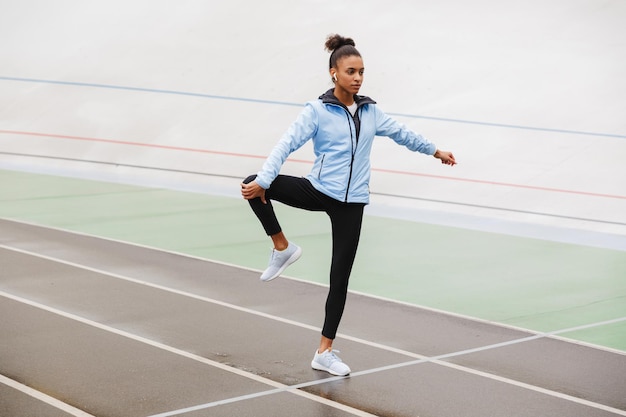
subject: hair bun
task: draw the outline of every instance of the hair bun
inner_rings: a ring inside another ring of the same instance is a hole
[[[334,51],[345,45],[355,46],[355,41],[351,38],[347,38],[337,34],[332,34],[327,37],[325,44],[325,48],[327,51],[332,53]]]
[[[329,68],[337,68],[337,62],[349,56],[355,56],[362,57],[355,47],[355,43],[353,39],[344,37],[337,34],[332,34],[327,37],[325,44],[325,49],[330,53],[329,64]]]

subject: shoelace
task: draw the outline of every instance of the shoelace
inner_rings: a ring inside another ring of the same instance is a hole
[[[332,359],[331,362],[331,363],[336,361],[340,362],[344,362],[335,354],[335,352],[340,353],[342,353],[338,350],[334,350],[334,349],[329,351],[330,354]]]

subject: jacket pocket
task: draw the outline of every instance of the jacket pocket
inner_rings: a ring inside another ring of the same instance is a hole
[[[320,159],[320,164],[318,174],[318,180],[321,180],[321,177],[324,164],[325,154],[323,154],[321,160]]]

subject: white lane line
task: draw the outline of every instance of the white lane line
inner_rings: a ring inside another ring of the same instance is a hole
[[[0,296],[100,329],[207,365],[271,386],[276,388],[268,390],[206,403],[153,415],[148,417],[169,417],[232,403],[285,392],[297,395],[349,413],[361,417],[373,417],[368,413],[300,390],[304,388],[324,384],[343,379],[346,377],[336,377],[324,378],[295,385],[285,385],[239,369],[231,367],[165,344],[93,321],[46,305],[1,291]],[[352,373],[351,378],[389,370],[412,366],[422,363],[431,362],[501,382],[524,388],[544,394],[620,415],[626,416],[626,411],[613,408],[608,406],[517,381],[505,378],[446,362],[440,359],[502,347],[546,337],[546,335],[536,335],[496,344],[430,357]],[[50,397],[41,400],[58,408],[64,407],[63,403]],[[75,410],[77,417],[94,417],[83,413],[79,410]],[[625,321],[626,317],[619,320],[611,320],[610,322]],[[593,327],[591,325],[579,327]]]
[[[77,417],[96,417],[48,395],[11,379],[5,376],[0,374],[0,384],[8,386],[34,398],[39,401],[47,404],[71,415]]]
[[[427,358],[404,362],[352,373],[351,376],[353,377],[412,366],[422,363],[429,362],[487,378],[493,380],[533,391],[593,408],[613,413],[617,415],[626,416],[626,411],[588,400],[515,380],[445,361],[446,359],[527,342],[543,338],[547,338],[554,335],[608,325],[626,321],[626,317],[613,319],[559,330],[494,344],[435,356]]]
[[[370,414],[362,411],[297,389],[292,387],[260,376],[253,373],[247,372],[162,343],[93,321],[89,319],[70,313],[30,300],[0,290],[0,296],[71,320],[123,337],[190,359],[237,375],[276,388],[244,396],[241,397],[250,398],[259,397],[273,394],[281,392],[288,392],[328,406],[348,412],[356,416],[363,417],[374,417]],[[219,401],[219,403],[229,403],[234,401],[228,399]],[[319,380],[319,384],[327,380]],[[175,415],[171,414],[166,413],[166,415]]]
[[[188,259],[231,267],[236,269],[260,273],[261,271],[256,269],[217,260],[209,259],[184,253],[122,240],[94,235],[92,234],[39,224],[11,218],[0,217],[0,220],[28,226],[40,229],[45,229],[61,233],[94,239],[176,256]],[[365,297],[379,300],[431,312],[472,322],[525,333],[540,334],[539,332],[520,327],[491,320],[483,319],[467,315],[421,305],[414,304],[389,298],[352,290],[348,290],[350,293]],[[622,355],[626,355],[625,351],[572,339],[553,337],[565,342]],[[8,249],[52,260],[61,263],[72,264],[59,258],[51,258],[34,253],[7,246]],[[328,288],[327,285],[294,277],[282,276],[282,278],[311,285]],[[299,323],[303,327],[321,332],[320,328]],[[349,336],[338,333],[340,337],[350,340],[359,341],[359,339],[353,339]],[[170,288],[155,286],[155,288],[166,290],[177,291]],[[101,272],[113,277],[115,273]],[[75,265],[84,269],[90,268],[82,265]],[[135,281],[147,285],[151,284],[143,281]],[[409,351],[407,356],[414,356]],[[384,348],[374,344],[373,347]],[[265,314],[257,311],[257,315]],[[274,317],[273,319],[280,320],[281,318]],[[399,350],[396,352],[406,354]],[[422,357],[420,354],[414,357]],[[236,305],[229,308],[236,308]],[[132,279],[120,277],[122,279]],[[216,304],[220,302],[215,300]]]
[[[564,329],[546,333],[535,333],[530,336],[499,343],[431,357],[418,354],[343,334],[338,334],[341,338],[372,347],[393,352],[418,359],[416,360],[358,372],[352,374],[353,377],[409,366],[425,362],[430,362],[464,371],[469,373],[478,374],[480,371],[447,362],[441,359],[508,346],[573,331],[626,321],[626,317]],[[203,301],[292,325],[320,332],[319,328],[224,302],[140,280],[59,259],[0,244],[0,248],[39,258],[123,280]],[[590,402],[532,385],[486,373],[481,373],[481,375],[494,380],[529,389],[556,397],[592,406],[597,404],[595,408],[606,409],[606,405]],[[293,390],[300,388],[329,382],[333,380],[328,378],[293,386],[284,386],[273,381],[270,385],[277,384],[282,387],[278,391],[302,392]],[[244,376],[265,379],[254,374],[250,374],[237,370]],[[208,408],[213,405],[202,405],[198,407]],[[225,370],[230,371],[234,369],[227,366]],[[269,395],[261,392],[260,396]],[[126,333],[120,330],[114,329],[119,332]],[[223,366],[220,362],[215,363]],[[206,361],[212,361],[202,358]]]
[[[351,373],[350,378],[407,367],[429,362],[507,384],[585,406],[613,413],[617,415],[626,416],[626,410],[617,409],[609,406],[529,384],[448,362],[443,359],[509,346],[547,337],[554,334],[589,328],[626,321],[626,317],[610,320],[602,322],[565,329],[559,331],[541,334],[480,347],[444,354],[432,357],[423,357],[419,359]],[[222,405],[256,398],[284,391],[286,389],[279,389],[226,399],[150,416],[148,417],[169,417]],[[311,381],[289,386],[288,390],[296,390],[337,381],[346,377],[331,377],[324,379]]]
[[[15,248],[0,244],[0,249],[4,249],[26,255],[31,256],[83,270],[137,284],[167,292],[177,295],[194,299],[249,314],[320,333],[321,328],[292,320],[236,305],[207,297],[168,287],[106,271],[48,256],[17,248]],[[375,348],[384,350],[415,358],[422,358],[425,356],[388,346],[340,333],[337,333],[338,337]]]
[[[99,269],[53,257],[18,248],[0,244],[0,249],[4,249],[76,268],[117,279],[152,288],[216,305],[279,322],[314,331],[321,332],[321,328],[259,311],[203,296],[169,287]],[[338,332],[337,337],[371,347],[419,359],[426,358],[426,356],[352,336]],[[565,331],[556,331],[548,333],[537,332],[529,330],[512,328],[512,330],[523,333],[544,337],[547,335],[555,335],[581,329],[583,328],[568,329]],[[625,355],[626,352],[616,351],[614,353]],[[596,325],[590,324],[582,327],[597,327]],[[500,327],[497,323],[493,323],[496,327]]]

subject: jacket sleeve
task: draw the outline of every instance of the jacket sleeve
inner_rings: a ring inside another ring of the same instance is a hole
[[[409,129],[404,125],[391,118],[376,106],[375,106],[377,129],[376,135],[389,137],[397,143],[406,147],[410,150],[429,155],[433,155],[436,151],[436,146],[421,135],[418,134]]]
[[[283,135],[266,160],[257,175],[256,181],[258,185],[265,189],[269,188],[271,184],[278,175],[282,166],[290,154],[301,147],[316,134],[318,125],[318,117],[311,103],[307,103],[305,107],[297,118]]]

